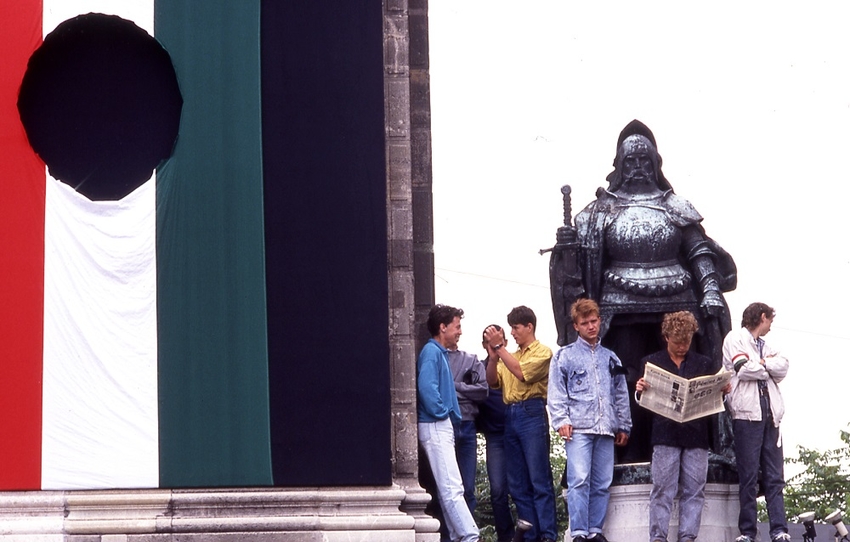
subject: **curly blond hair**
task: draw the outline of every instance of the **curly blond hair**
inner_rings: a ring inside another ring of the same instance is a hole
[[[669,340],[680,342],[692,339],[693,335],[700,329],[696,319],[692,313],[688,311],[680,311],[678,312],[665,314],[663,320],[661,327],[662,334]]]

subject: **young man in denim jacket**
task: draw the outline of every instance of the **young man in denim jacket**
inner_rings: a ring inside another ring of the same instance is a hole
[[[626,445],[632,425],[627,387],[622,364],[616,354],[599,344],[599,332],[600,322],[598,305],[590,299],[580,299],[571,306],[571,316],[579,339],[558,351],[550,366],[548,405],[552,426],[564,440],[567,457],[567,501],[572,542],[607,542],[602,530],[609,499],[609,488],[613,478],[614,447]]]

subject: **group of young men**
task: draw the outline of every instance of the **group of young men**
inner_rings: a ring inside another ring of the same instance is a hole
[[[514,533],[514,522],[507,499],[509,493],[516,508],[518,518],[528,521],[532,527],[525,533],[528,540],[555,540],[557,533],[554,489],[551,472],[549,426],[546,410],[547,384],[552,351],[535,339],[536,317],[532,310],[523,306],[514,308],[507,317],[511,335],[519,348],[512,352],[508,350],[506,332],[500,325],[490,325],[483,331],[482,342],[487,357],[476,364],[467,353],[457,350],[457,342],[461,334],[462,309],[437,304],[429,313],[428,330],[432,337],[420,354],[417,365],[419,439],[433,477],[449,540],[478,541],[478,530],[472,517],[475,506],[474,490],[476,453],[472,445],[476,428],[485,435],[488,471],[495,522],[499,540],[511,540]]]
[[[514,532],[503,481],[516,507],[516,517],[530,524],[523,537],[530,542],[557,540],[555,493],[551,469],[549,426],[563,439],[567,458],[566,479],[570,537],[575,542],[608,542],[603,532],[614,468],[615,447],[627,444],[632,426],[625,372],[617,354],[600,344],[600,315],[597,303],[581,298],[570,308],[577,339],[554,353],[535,338],[536,317],[529,307],[515,307],[507,317],[517,350],[508,350],[504,329],[494,324],[483,330],[484,361],[457,349],[463,311],[443,304],[432,307],[427,324],[432,338],[422,350],[417,363],[419,441],[433,475],[448,537],[453,541],[476,541],[480,535],[473,517],[474,506],[476,413],[482,408],[478,429],[487,437],[488,473],[499,540],[510,540]],[[723,344],[723,367],[735,373],[725,391],[733,425],[740,489],[739,542],[754,542],[756,535],[756,504],[758,476],[766,497],[772,541],[789,540],[783,502],[783,459],[779,426],[784,410],[778,385],[788,372],[788,360],[766,344],[762,337],[770,331],[775,311],[763,303],[752,303],[744,312],[741,330],[730,331]],[[649,541],[667,541],[673,500],[679,498],[678,542],[694,541],[699,533],[708,466],[709,424],[707,417],[681,424],[658,415],[653,418]],[[644,360],[686,379],[715,373],[715,363],[689,348],[699,327],[693,314],[683,311],[665,315],[660,329],[667,347]],[[638,394],[649,388],[642,378],[635,384]]]

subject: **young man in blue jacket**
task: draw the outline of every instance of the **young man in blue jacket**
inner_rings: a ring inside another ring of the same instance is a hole
[[[623,446],[627,443],[632,425],[626,381],[621,362],[615,353],[599,344],[600,317],[598,304],[588,299],[580,299],[571,306],[571,317],[579,338],[573,343],[562,347],[556,354],[550,366],[548,404],[552,426],[564,440],[567,457],[567,499],[570,531],[574,542],[606,542],[602,529],[609,501],[609,488],[613,480],[614,452],[615,445]]]
[[[436,305],[430,310],[427,326],[432,338],[425,344],[417,360],[417,410],[419,442],[426,455],[433,474],[445,523],[452,541],[475,542],[479,540],[479,531],[464,498],[464,491],[455,453],[455,443],[452,422],[460,422],[462,418],[448,359],[448,349],[455,349],[462,332],[461,327],[462,310],[444,305]]]

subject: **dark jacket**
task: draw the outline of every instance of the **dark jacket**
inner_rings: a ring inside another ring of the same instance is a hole
[[[651,444],[673,446],[683,448],[699,448],[708,449],[710,444],[710,417],[704,417],[684,423],[677,422],[658,414],[653,414]],[[711,359],[706,356],[690,351],[679,368],[675,365],[666,349],[650,355],[643,359],[643,363],[649,362],[668,372],[688,379],[700,376],[711,375],[715,373]]]

